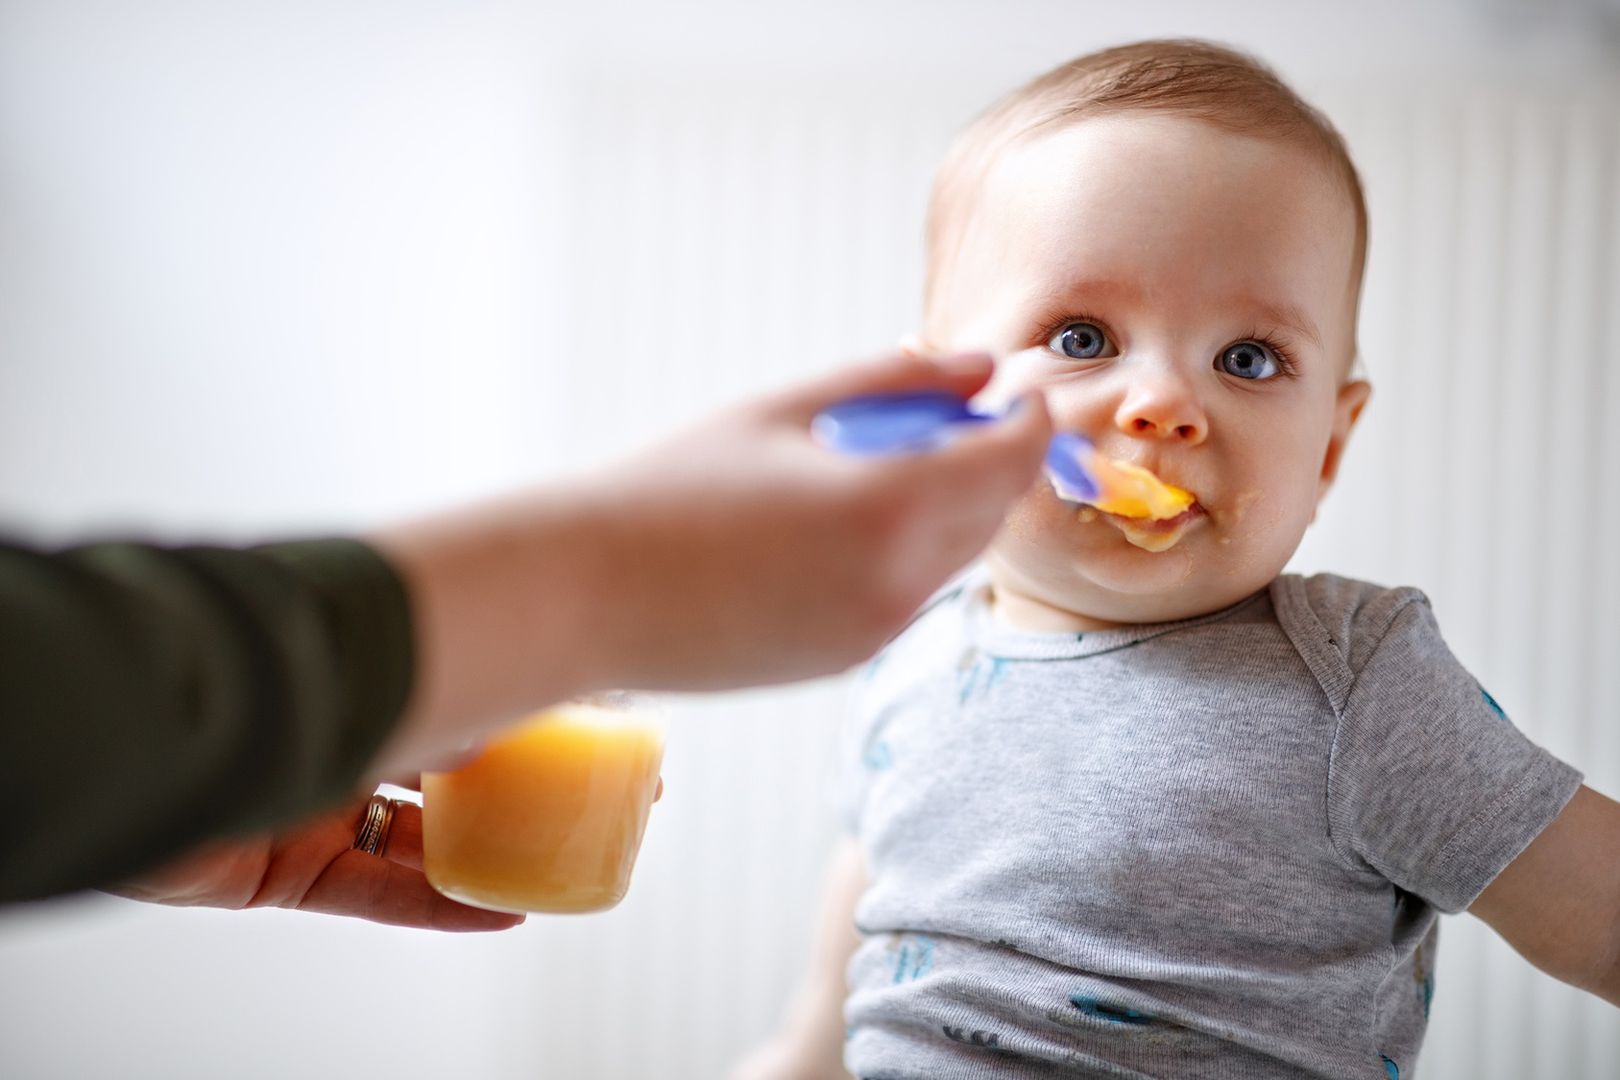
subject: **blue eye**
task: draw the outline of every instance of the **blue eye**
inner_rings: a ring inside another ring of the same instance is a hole
[[[1243,341],[1227,347],[1219,357],[1218,365],[1222,371],[1239,378],[1250,380],[1269,379],[1281,373],[1282,367],[1274,350],[1260,343],[1253,341]]]
[[[1106,333],[1096,324],[1082,321],[1065,325],[1049,340],[1048,345],[1052,350],[1072,359],[1084,360],[1102,357],[1110,347]]]

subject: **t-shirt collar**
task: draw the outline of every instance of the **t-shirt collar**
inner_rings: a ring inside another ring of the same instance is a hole
[[[981,563],[964,581],[963,601],[968,639],[985,656],[1016,660],[1059,660],[1080,658],[1117,650],[1178,630],[1220,620],[1256,598],[1251,596],[1220,610],[1191,618],[1167,622],[1136,624],[1107,629],[1078,632],[1033,631],[1011,627],[995,617],[991,607],[991,590],[987,573]]]

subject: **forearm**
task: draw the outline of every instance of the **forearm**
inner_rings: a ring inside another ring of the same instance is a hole
[[[603,686],[589,647],[600,637],[593,625],[593,598],[598,591],[601,537],[584,510],[588,500],[560,487],[540,497],[506,500],[468,511],[386,530],[370,539],[399,572],[409,595],[415,636],[416,678],[404,719],[373,766],[378,776],[415,771],[452,755],[523,713]]]
[[[771,1045],[776,1054],[793,1062],[795,1076],[837,1078],[846,1076],[842,1063],[845,1034],[843,1007],[847,992],[846,969],[860,941],[854,922],[855,907],[868,882],[863,860],[856,842],[848,838],[839,841],[827,873],[813,937],[812,953],[806,973],[784,1015],[783,1022]]]
[[[1468,909],[1493,927],[1510,945],[1545,973],[1620,1006],[1620,803],[1582,785],[1557,818],[1482,892]]]
[[[835,849],[828,872],[817,922],[809,978],[803,988],[800,1020],[807,1035],[815,1039],[817,1047],[831,1051],[834,1061],[841,1061],[844,1034],[843,1007],[847,992],[847,967],[861,941],[855,925],[855,908],[869,881],[858,843],[852,837],[842,837]]]

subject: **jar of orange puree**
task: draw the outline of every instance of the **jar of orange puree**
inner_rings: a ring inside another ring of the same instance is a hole
[[[587,913],[612,908],[625,896],[658,784],[664,746],[663,721],[654,710],[625,696],[561,704],[538,714],[488,743],[475,759],[452,771],[427,773],[422,776],[424,869],[429,882],[442,894],[469,905],[507,912]]]

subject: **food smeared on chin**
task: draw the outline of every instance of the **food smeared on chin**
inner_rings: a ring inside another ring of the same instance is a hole
[[[1195,504],[1172,518],[1164,519],[1131,518],[1110,514],[1104,518],[1120,530],[1128,542],[1141,549],[1154,553],[1166,551],[1177,544],[1191,527],[1204,516],[1202,510]]]

